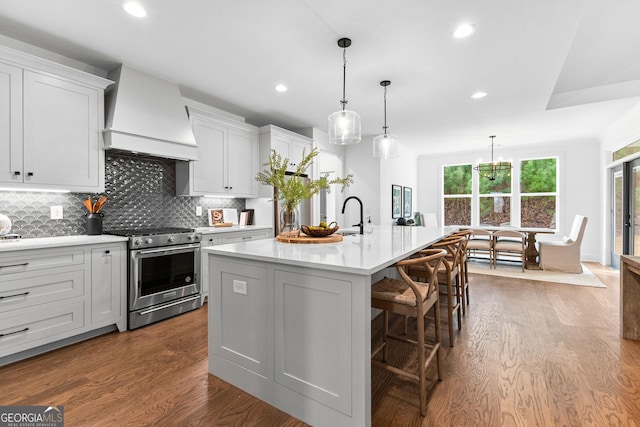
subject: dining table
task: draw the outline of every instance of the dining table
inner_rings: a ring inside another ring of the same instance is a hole
[[[507,230],[517,231],[526,234],[526,262],[525,267],[532,270],[539,269],[539,253],[536,246],[536,234],[555,234],[557,230],[549,228],[518,227],[512,226],[491,226],[481,225],[483,226],[470,227],[470,229],[481,229],[494,232],[494,231]]]

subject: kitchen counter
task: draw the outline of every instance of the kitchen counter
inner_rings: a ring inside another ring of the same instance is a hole
[[[55,237],[35,238],[0,240],[0,252],[8,252],[22,250],[49,248],[83,245],[88,245],[106,243],[122,242],[127,241],[126,237],[107,235],[79,235],[75,236],[63,236]]]
[[[370,275],[395,262],[428,246],[442,237],[457,229],[422,227],[376,226],[373,233],[361,235],[345,235],[342,242],[321,244],[295,244],[278,242],[274,238],[205,248],[202,250],[212,254],[237,258],[260,260],[267,262],[366,275]]]
[[[416,227],[376,226],[372,234],[344,236],[342,243],[296,244],[278,242],[274,238],[203,248],[203,268],[208,269],[209,303],[209,372],[309,424],[320,426],[367,426],[371,424],[371,285],[386,275],[394,275],[393,263],[410,255],[449,234],[455,229]]]

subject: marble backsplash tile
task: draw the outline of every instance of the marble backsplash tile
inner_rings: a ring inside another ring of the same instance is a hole
[[[175,161],[171,160],[107,151],[106,156],[105,183],[105,192],[109,199],[101,212],[104,214],[103,229],[122,228],[171,226],[178,227],[199,227],[208,225],[206,212],[208,208],[235,208],[239,211],[245,208],[245,199],[190,197],[175,196]],[[44,237],[86,234],[84,199],[88,197],[97,198],[99,194],[70,193],[18,192],[0,191],[0,212],[8,216],[13,223],[11,233],[21,234],[23,238]],[[50,219],[50,206],[63,206],[63,218],[59,220]],[[197,206],[203,206],[203,215],[199,217],[195,215]]]

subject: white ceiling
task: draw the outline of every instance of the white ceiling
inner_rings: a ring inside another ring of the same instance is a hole
[[[383,91],[380,80],[392,80],[388,90],[388,129],[418,154],[456,151],[489,146],[488,135],[497,135],[496,143],[504,146],[597,137],[608,126],[640,101],[640,2],[636,0],[458,0],[454,1],[418,0],[245,0],[222,1],[202,0],[139,0],[149,14],[141,20],[124,14],[117,0],[3,0],[0,12],[0,34],[109,70],[121,62],[179,84],[184,95],[241,116],[254,125],[274,124],[291,129],[314,126],[326,130],[328,114],[339,109],[342,90],[342,50],[335,44],[340,37],[350,37],[354,43],[347,50],[347,107],[361,114],[365,144],[383,129]],[[453,39],[452,32],[460,22],[472,22],[478,30],[467,39]],[[478,89],[490,94],[479,101],[469,98]],[[287,93],[276,93],[273,88],[279,82],[290,87]]]

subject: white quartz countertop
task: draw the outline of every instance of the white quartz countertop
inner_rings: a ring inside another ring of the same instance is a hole
[[[343,241],[335,243],[305,244],[282,243],[273,238],[202,248],[203,253],[283,264],[366,275],[370,275],[434,243],[457,229],[446,227],[375,226],[372,234],[344,236]]]
[[[230,227],[201,227],[195,228],[196,232],[203,233],[222,233],[237,232],[259,230],[268,229],[272,229],[272,226],[264,225],[248,225],[244,226],[234,225]]]
[[[89,245],[105,243],[124,242],[128,240],[126,237],[107,235],[79,235],[75,236],[66,236],[38,238],[30,238],[10,240],[0,240],[0,253],[22,250],[49,248],[84,245]]]

